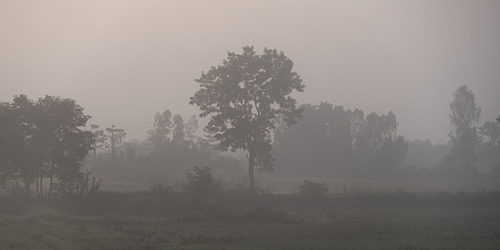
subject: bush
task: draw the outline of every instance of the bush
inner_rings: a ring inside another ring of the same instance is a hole
[[[148,190],[153,193],[164,194],[172,194],[174,191],[172,187],[167,185],[165,186],[160,184],[156,184],[152,186],[148,189]]]
[[[190,173],[186,174],[186,178],[188,182],[185,187],[185,191],[188,193],[198,195],[207,195],[215,193],[220,191],[221,187],[220,183],[214,179],[211,173],[211,169],[208,167],[200,168],[195,166],[193,169],[194,173]]]
[[[303,185],[299,186],[299,190],[298,193],[299,195],[310,196],[318,197],[319,196],[325,196],[329,191],[329,189],[327,188],[325,183],[318,183],[305,180]]]

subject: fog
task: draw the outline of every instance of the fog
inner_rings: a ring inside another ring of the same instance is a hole
[[[307,87],[304,92],[294,95],[300,104],[324,101],[350,109],[360,108],[367,113],[372,112],[383,114],[393,110],[399,123],[398,133],[411,140],[428,138],[434,143],[447,143],[450,129],[450,103],[457,87],[465,84],[475,93],[478,106],[482,107],[481,125],[484,121],[493,121],[500,113],[500,70],[500,1],[491,1],[225,1],[2,1],[0,7],[0,101],[11,101],[14,95],[25,94],[34,100],[47,94],[75,99],[92,118],[89,124],[98,124],[104,127],[114,125],[127,131],[127,140],[147,138],[147,131],[153,127],[155,112],[168,109],[185,117],[199,114],[199,110],[187,102],[199,87],[194,81],[202,72],[222,63],[230,50],[240,54],[243,46],[252,44],[259,53],[266,47],[283,51],[294,63],[294,70],[300,75]]]

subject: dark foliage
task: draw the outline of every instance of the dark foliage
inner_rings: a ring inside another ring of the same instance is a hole
[[[195,166],[192,171],[195,173],[190,173],[186,174],[187,183],[184,189],[187,193],[201,196],[205,196],[219,192],[221,188],[221,184],[212,177],[211,170],[209,167],[200,168]]]
[[[250,188],[254,190],[254,167],[258,167],[260,170],[272,172],[274,159],[271,153],[272,145],[269,136],[274,127],[272,120],[279,114],[285,116],[284,121],[288,126],[296,123],[296,119],[301,117],[301,109],[296,109],[296,100],[289,95],[294,91],[302,92],[305,88],[299,75],[293,71],[293,62],[281,52],[265,48],[262,55],[257,55],[253,47],[245,46],[241,55],[230,51],[227,58],[222,65],[212,67],[207,73],[203,72],[200,78],[195,80],[200,84],[200,88],[190,100],[190,105],[196,105],[201,109],[200,117],[206,117],[211,118],[204,130],[216,141],[218,141],[218,147],[226,152],[229,148],[233,151],[240,149],[248,151],[248,164],[250,184]]]
[[[300,195],[312,197],[319,197],[324,196],[328,193],[329,189],[327,187],[325,183],[318,183],[305,180],[303,185],[299,186],[299,190],[298,193]]]
[[[79,171],[82,161],[91,149],[94,142],[93,134],[89,131],[83,130],[91,116],[83,114],[83,108],[71,99],[48,95],[35,102],[29,99],[25,95],[15,96],[12,103],[1,103],[0,108],[0,180],[4,185],[8,181],[23,182],[26,194],[32,194],[30,185],[35,184],[37,195],[41,197],[51,197],[56,190],[62,193],[71,191],[76,189],[84,174]],[[48,183],[48,191],[44,187],[43,182]]]

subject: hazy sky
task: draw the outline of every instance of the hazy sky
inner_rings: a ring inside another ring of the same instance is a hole
[[[500,115],[500,1],[290,1],[224,1],[220,0],[200,1],[128,1],[124,0],[110,1],[30,1],[4,0],[0,3],[0,101],[11,101],[14,95],[25,94],[33,100],[48,94],[75,99],[92,118],[91,122],[105,128],[113,124],[127,131],[127,140],[147,138],[146,131],[153,126],[155,112],[167,109],[182,114],[185,119],[199,113],[197,107],[188,105],[189,99],[199,87],[194,81],[202,72],[222,63],[230,50],[240,54],[244,45],[253,45],[260,54],[265,47],[284,52],[294,63],[294,68],[307,86],[304,93],[295,95],[300,103],[317,104],[323,100],[348,109],[360,108],[367,114],[374,111],[380,114],[392,111],[396,114],[399,125],[398,132],[410,140],[430,138],[433,143],[448,142],[450,104],[454,91],[465,83],[475,94],[478,105],[482,107],[481,125],[486,121],[492,121]]]

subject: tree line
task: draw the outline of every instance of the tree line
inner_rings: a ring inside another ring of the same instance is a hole
[[[402,135],[397,134],[398,125],[395,114],[391,112],[380,115],[373,112],[365,116],[363,111],[359,109],[351,110],[344,110],[343,106],[334,106],[326,101],[317,105],[304,104],[300,106],[303,110],[303,117],[296,125],[289,127],[278,123],[275,138],[273,152],[277,159],[278,174],[283,176],[336,177],[343,176],[380,177],[394,174],[404,163],[409,144]]]
[[[49,96],[33,101],[29,99],[24,95],[14,96],[13,102],[0,102],[0,185],[5,186],[14,183],[19,185],[25,193],[31,194],[31,185],[35,186],[36,194],[41,197],[51,197],[55,191],[62,192],[85,192],[88,174],[80,172],[81,162],[92,148],[94,141],[94,136],[91,132],[84,129],[86,124],[91,117],[83,113],[83,108],[72,99]]]
[[[126,133],[123,129],[111,128],[102,129],[96,124],[91,125],[96,139],[92,154],[84,161],[85,166],[91,169],[94,174],[108,179],[117,180],[129,179],[135,182],[160,183],[173,182],[182,182],[186,174],[192,170],[194,166],[206,166],[211,168],[217,176],[235,177],[242,174],[243,168],[237,160],[223,155],[212,146],[209,141],[196,135],[198,128],[198,119],[192,115],[186,122],[180,114],[173,115],[169,109],[156,113],[154,117],[155,121],[151,129],[147,131],[148,138],[140,142],[136,140],[125,142]]]
[[[276,166],[289,174],[294,169],[298,174],[317,175],[355,173],[362,176],[389,176],[401,169],[410,143],[397,133],[397,125],[396,116],[391,112],[381,115],[374,113],[365,116],[362,110],[344,110],[342,106],[335,107],[327,102],[317,106],[305,105],[296,108],[296,101],[291,95],[292,91],[303,92],[305,87],[300,77],[293,69],[293,62],[281,52],[265,48],[262,54],[258,55],[251,46],[245,46],[241,55],[230,51],[226,60],[220,65],[213,67],[196,80],[201,87],[191,98],[190,104],[200,107],[200,117],[211,117],[205,130],[218,142],[217,146],[223,150],[242,150],[247,152],[250,188],[253,189],[254,166],[260,170],[272,172]],[[435,168],[442,172],[464,176],[478,173],[478,160],[476,150],[481,141],[476,127],[482,109],[476,105],[474,93],[463,84],[453,95],[454,99],[450,106],[451,129],[450,134],[451,152],[445,156]],[[480,129],[482,134],[494,140],[493,131],[498,131],[498,124],[488,123]],[[296,124],[300,117],[302,122]],[[498,147],[492,150],[498,152]]]
[[[30,193],[34,184],[37,196],[51,197],[55,191],[62,193],[73,192],[89,192],[89,172],[81,172],[82,164],[99,175],[114,178],[129,176],[135,180],[157,178],[164,176],[171,178],[183,176],[195,166],[208,166],[216,175],[237,176],[247,171],[250,189],[254,189],[254,169],[276,173],[283,176],[315,176],[330,177],[349,176],[375,178],[396,176],[403,171],[413,174],[423,169],[405,166],[406,155],[415,146],[428,149],[430,142],[410,142],[397,133],[398,122],[394,113],[390,111],[386,114],[371,113],[367,115],[360,109],[351,110],[325,102],[316,105],[306,104],[298,106],[296,100],[291,96],[292,92],[303,92],[305,88],[301,78],[293,69],[293,62],[281,52],[265,48],[261,55],[257,54],[253,47],[247,46],[240,55],[230,51],[222,64],[202,73],[200,78],[195,80],[201,88],[191,97],[189,103],[200,108],[200,117],[210,118],[204,129],[207,138],[201,138],[196,135],[199,120],[193,115],[186,122],[180,114],[172,115],[169,109],[156,113],[153,128],[148,130],[148,140],[125,142],[126,131],[112,125],[102,130],[99,125],[92,124],[89,131],[85,129],[90,116],[83,114],[83,108],[71,99],[49,96],[33,101],[23,95],[15,96],[13,102],[0,102],[0,184],[5,187],[13,183],[21,183],[24,193]],[[482,127],[476,128],[482,109],[476,105],[474,93],[463,84],[453,95],[454,99],[450,106],[451,112],[450,151],[434,166],[433,171],[460,176],[478,174],[478,152],[485,152],[495,164],[493,171],[500,172],[500,128],[497,122],[486,122]],[[230,151],[246,153],[246,164],[220,152]]]

